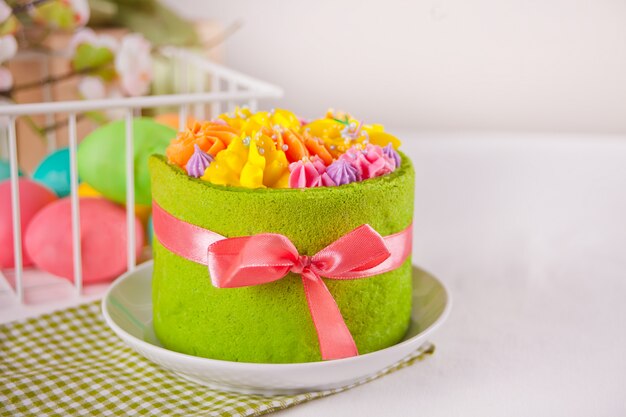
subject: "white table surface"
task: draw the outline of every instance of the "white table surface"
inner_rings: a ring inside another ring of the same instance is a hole
[[[379,416],[391,415],[450,416],[626,416],[626,137],[555,135],[467,134],[404,134],[404,150],[411,156],[416,168],[414,262],[445,281],[455,301],[449,320],[434,336],[437,352],[427,360],[376,381],[338,395],[314,401],[279,413],[285,416],[328,416],[332,415]],[[0,322],[69,304],[65,301],[34,306],[29,309],[0,308]]]

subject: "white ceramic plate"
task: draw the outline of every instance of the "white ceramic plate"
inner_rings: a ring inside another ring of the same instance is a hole
[[[265,364],[233,362],[196,357],[169,350],[163,347],[155,336],[152,324],[151,284],[153,263],[149,261],[132,272],[123,275],[115,281],[103,299],[102,308],[107,323],[120,338],[141,355],[189,380],[220,390],[267,395],[291,394],[331,389],[351,384],[366,378],[400,361],[425,343],[427,338],[445,319],[450,308],[449,295],[442,283],[429,274],[417,268],[413,268],[413,308],[411,325],[403,341],[386,349],[350,358],[320,362],[289,364]]]

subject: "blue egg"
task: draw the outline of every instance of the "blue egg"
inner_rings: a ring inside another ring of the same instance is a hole
[[[55,192],[60,197],[64,197],[70,194],[71,190],[70,167],[70,161],[69,148],[61,148],[47,156],[37,167],[33,175],[33,179],[47,186]]]
[[[0,159],[0,181],[10,178],[10,165],[9,161],[2,159]],[[19,176],[24,176],[23,172],[22,171],[18,169]]]

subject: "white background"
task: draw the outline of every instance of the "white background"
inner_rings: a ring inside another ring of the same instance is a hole
[[[423,130],[455,130],[478,129],[593,132],[626,132],[626,0],[301,0],[165,0],[189,18],[214,18],[226,24],[240,18],[245,26],[223,45],[227,65],[284,87],[287,95],[281,104],[310,117],[319,115],[331,106],[344,109],[369,122],[380,122],[394,128],[404,127]]]

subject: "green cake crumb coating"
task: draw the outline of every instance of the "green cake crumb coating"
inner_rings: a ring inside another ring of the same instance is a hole
[[[401,168],[386,176],[341,186],[303,189],[249,189],[217,185],[189,177],[183,170],[167,163],[164,156],[152,156],[149,162],[154,200],[167,211],[178,218],[229,237],[250,235],[267,232],[279,233],[289,237],[301,254],[312,255],[360,225],[367,223],[384,236],[404,230],[413,220],[414,172],[409,158],[402,154]],[[172,253],[163,247],[155,237],[153,289],[154,327],[157,336],[166,348],[191,355],[231,361],[268,363],[295,363],[321,360],[318,341],[308,308],[300,276],[292,273],[277,282],[252,287],[221,289],[212,286],[207,268]],[[411,310],[411,258],[396,270],[375,276],[356,280],[323,279],[336,301],[361,354],[385,348],[400,341],[408,328]]]

